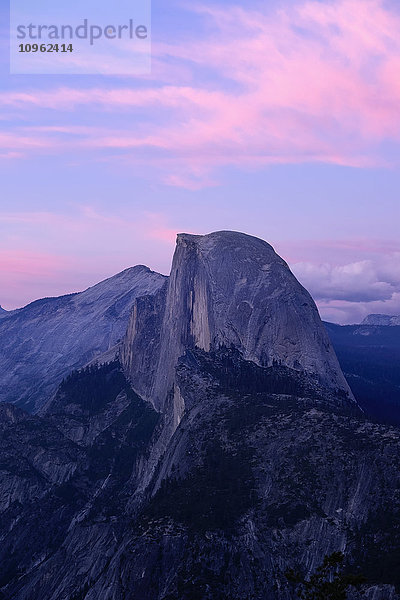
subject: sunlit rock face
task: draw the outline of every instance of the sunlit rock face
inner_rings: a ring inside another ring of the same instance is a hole
[[[197,347],[208,352],[223,346],[234,347],[240,351],[245,359],[264,367],[277,363],[312,375],[325,387],[341,390],[352,397],[312,298],[296,279],[283,259],[278,256],[269,244],[257,238],[241,233],[224,231],[202,236],[183,234],[178,235],[170,277],[156,297],[141,298],[136,300],[122,352],[123,362],[127,373],[138,392],[153,403],[157,410],[163,409],[169,393],[174,393],[175,366],[187,349]]]

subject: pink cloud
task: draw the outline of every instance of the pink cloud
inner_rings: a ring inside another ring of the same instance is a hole
[[[171,245],[175,244],[177,234],[176,229],[168,227],[165,222],[165,218],[158,214],[154,213],[146,213],[146,218],[149,225],[148,233],[149,237],[156,240],[160,242],[165,242]]]
[[[24,157],[24,154],[21,152],[5,151],[7,152],[1,152],[0,155],[0,159],[1,159],[8,160],[6,159],[12,160],[22,158]]]
[[[55,271],[66,264],[66,260],[62,258],[47,254],[23,250],[0,250],[0,270],[1,276],[8,275],[18,276],[23,275],[33,277],[49,278],[53,277]]]
[[[158,74],[173,61],[182,67],[170,72],[170,85],[163,85],[149,78],[143,78],[144,89],[74,89],[66,87],[49,91],[27,92],[7,92],[0,95],[0,104],[18,109],[34,111],[40,123],[35,134],[22,127],[0,141],[5,153],[36,144],[41,151],[65,151],[90,148],[92,153],[116,160],[110,153],[116,150],[136,161],[143,160],[158,170],[160,178],[169,185],[195,189],[215,183],[213,172],[228,164],[254,170],[276,163],[321,162],[359,167],[390,165],[380,147],[385,140],[400,144],[400,87],[398,74],[400,66],[400,16],[381,0],[333,0],[329,2],[298,0],[287,9],[258,11],[230,6],[230,11],[211,7],[193,7],[213,24],[209,36],[184,43],[155,45]],[[99,116],[102,125],[59,127],[46,124],[47,110],[67,111],[74,115],[86,106]],[[130,114],[124,128],[104,127],[103,112],[118,113],[122,110]],[[216,83],[197,75],[198,68],[212,74]],[[165,170],[165,160],[168,156],[169,168]],[[139,109],[140,121],[134,118]]]
[[[33,136],[29,136],[24,133],[18,132],[12,133],[4,133],[0,134],[0,151],[5,150],[6,157],[10,158],[14,157],[17,158],[22,154],[19,152],[12,152],[16,150],[27,150],[45,148],[49,148],[54,145],[50,140],[45,140]]]
[[[178,174],[174,174],[166,175],[163,180],[166,185],[173,187],[184,188],[189,190],[196,191],[203,189],[205,185],[210,186],[217,185],[217,182],[207,178],[206,174],[198,176],[197,177],[195,172],[188,173],[184,173]]]
[[[0,304],[7,309],[13,309],[17,305],[25,304],[41,296],[56,295],[64,291],[62,280],[68,269],[72,269],[71,260],[65,257],[36,251],[32,249],[0,249]]]

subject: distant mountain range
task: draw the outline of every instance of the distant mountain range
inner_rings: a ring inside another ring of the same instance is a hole
[[[329,335],[346,378],[360,406],[373,418],[379,421],[400,425],[400,326],[395,325],[397,317],[387,317],[383,315],[370,315],[359,325],[340,326],[330,323],[324,323]]]
[[[381,314],[370,314],[365,318],[361,324],[364,325],[387,326],[400,326],[400,316],[392,316]]]
[[[364,412],[365,398],[353,387],[355,398],[341,370],[330,336],[343,363],[349,357],[348,381],[352,384],[359,358],[370,361],[379,347],[396,349],[396,327],[361,325],[350,329],[321,322],[315,303],[270,245],[250,235],[225,231],[202,236],[179,234],[169,278],[138,266],[77,295],[41,300],[0,319],[0,392],[9,403],[0,403],[0,594],[1,600],[294,600],[299,597],[287,574],[290,569],[310,577],[329,554],[343,551],[345,572],[365,575],[363,587],[348,589],[347,600],[400,600],[400,427],[370,421]]]

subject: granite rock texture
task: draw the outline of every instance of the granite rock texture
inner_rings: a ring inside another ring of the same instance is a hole
[[[72,370],[81,367],[116,344],[125,334],[133,301],[136,297],[156,291],[164,282],[164,277],[143,266],[138,266],[124,271],[80,293],[54,298],[46,298],[32,303],[21,309],[7,313],[0,321],[0,401],[12,403],[35,413],[53,394],[64,376],[68,375]]]
[[[196,347],[208,351],[224,346],[237,348],[245,358],[261,366],[270,366],[276,363],[309,373],[326,387],[343,391],[352,399],[352,394],[339,366],[336,356],[312,298],[296,279],[285,262],[275,252],[269,244],[257,238],[237,232],[223,231],[202,236],[183,234],[178,235],[170,277],[156,297],[139,298],[135,301],[131,319],[122,349],[122,359],[127,374],[138,393],[153,403],[157,410],[163,410],[169,394],[174,387],[175,366],[186,349]],[[180,419],[181,407],[175,406],[176,420]]]

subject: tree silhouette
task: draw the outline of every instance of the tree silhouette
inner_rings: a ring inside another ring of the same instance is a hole
[[[297,597],[301,600],[346,600],[349,586],[359,586],[367,581],[362,575],[344,574],[344,554],[341,552],[335,552],[324,557],[323,562],[307,580],[301,573],[291,570],[286,573],[287,580],[296,586]]]

